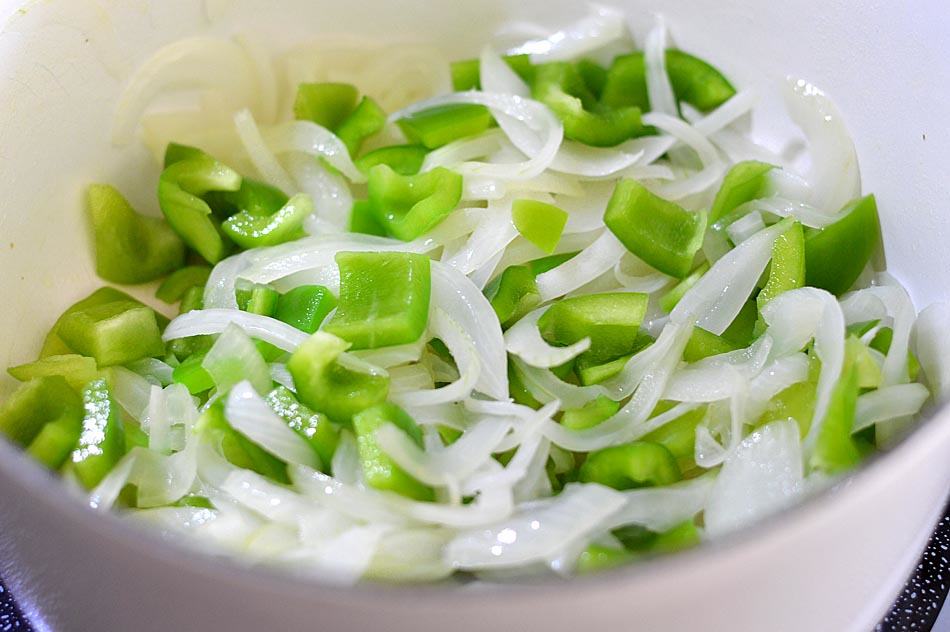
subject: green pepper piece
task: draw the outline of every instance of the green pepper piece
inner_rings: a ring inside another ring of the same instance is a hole
[[[356,108],[359,92],[354,85],[342,83],[304,83],[299,85],[294,105],[294,115],[297,120],[308,120],[328,129],[332,130],[337,128]]]
[[[40,377],[51,376],[62,376],[73,389],[80,390],[89,382],[95,379],[98,374],[98,370],[95,359],[75,354],[66,354],[45,357],[33,362],[8,368],[8,373],[17,380],[24,382]]]
[[[759,428],[773,421],[793,419],[799,427],[800,436],[805,438],[810,427],[815,405],[817,385],[812,380],[793,384],[777,394],[769,403],[765,411],[754,425]]]
[[[828,408],[815,438],[814,449],[809,462],[810,467],[828,474],[836,474],[851,469],[861,461],[862,454],[852,435],[856,409],[856,403],[859,392],[857,371],[850,358],[846,357],[845,362],[840,379],[833,389]]]
[[[643,487],[668,485],[681,479],[678,466],[675,459],[668,449],[659,444],[642,441],[605,448],[589,454],[579,472],[579,481],[597,483],[620,490]]]
[[[382,147],[367,153],[354,161],[357,167],[364,173],[368,173],[371,168],[379,164],[386,164],[397,173],[405,176],[418,174],[428,152],[425,146],[414,144],[405,144]]]
[[[645,435],[642,440],[660,444],[667,448],[674,457],[679,460],[693,460],[695,452],[695,436],[696,428],[704,418],[707,410],[707,406],[700,406],[682,415]],[[669,410],[675,405],[671,402],[660,402],[653,414],[661,414]]]
[[[277,291],[267,286],[261,285],[257,285],[252,290],[246,309],[250,313],[267,316],[274,316],[280,296]]]
[[[386,123],[386,114],[372,98],[364,96],[356,107],[334,131],[347,147],[351,155],[357,155],[364,141],[382,130]]]
[[[124,430],[119,410],[111,396],[106,379],[99,379],[88,385],[83,392],[83,406],[85,413],[78,445],[73,451],[70,458],[72,467],[81,483],[88,489],[94,488],[116,464],[125,452]]]
[[[575,366],[575,374],[582,385],[587,386],[601,383],[619,374],[634,354],[629,353],[605,362],[593,355],[583,354],[576,359]]]
[[[671,553],[694,547],[700,543],[700,534],[694,522],[690,520],[682,523],[666,531],[659,533],[650,548],[650,553],[660,554],[665,553]]]
[[[575,252],[555,254],[533,260],[527,264],[534,275],[539,275],[559,266],[579,254],[579,250]]]
[[[426,255],[392,252],[340,252],[335,256],[340,272],[340,296],[336,313],[323,329],[350,342],[355,349],[367,349],[415,342],[423,333],[427,324],[431,287],[430,260]]]
[[[533,98],[549,107],[563,123],[565,137],[593,146],[610,147],[644,133],[640,108],[627,106],[609,107],[597,101],[574,66],[565,62],[553,62],[536,66],[532,92]]]
[[[606,68],[594,61],[589,59],[582,59],[575,63],[576,70],[583,80],[586,87],[595,98],[600,99],[606,84],[608,72]]]
[[[182,360],[196,354],[202,354],[208,351],[214,342],[213,336],[207,335],[202,335],[173,340],[168,345],[169,350],[177,359]],[[200,286],[193,286],[184,293],[180,302],[179,313],[183,314],[192,311],[202,309],[204,288]]]
[[[188,312],[203,309],[204,286],[193,286],[184,293],[180,302],[179,311],[180,315]]]
[[[25,448],[31,445],[41,434],[45,426],[55,422],[60,426],[74,429],[77,441],[82,417],[82,400],[61,376],[45,376],[35,378],[21,385],[4,403],[0,410],[0,433],[4,434],[13,442]],[[61,463],[51,465],[49,461],[44,461],[51,467],[58,467]]]
[[[308,194],[298,194],[291,198],[285,206],[271,216],[256,216],[247,211],[242,211],[232,216],[222,224],[222,229],[234,243],[243,248],[247,249],[277,245],[303,236],[302,224],[307,217],[313,213],[313,203]]]
[[[329,473],[331,462],[339,441],[340,435],[338,427],[331,423],[325,415],[314,412],[299,402],[289,390],[282,386],[275,389],[268,394],[266,401],[278,416],[285,420],[288,426],[307,441],[318,455],[324,467],[324,471]]]
[[[420,144],[429,149],[436,149],[458,139],[476,135],[488,129],[493,121],[491,114],[484,106],[469,104],[449,104],[416,112],[398,120],[397,124],[410,142]]]
[[[869,348],[862,343],[854,334],[846,337],[845,350],[848,357],[853,364],[857,375],[857,381],[859,389],[877,389],[881,384],[882,373],[880,367],[871,354]]]
[[[54,355],[68,355],[74,352],[58,335],[63,319],[72,313],[86,308],[118,301],[135,301],[132,297],[125,293],[110,287],[103,287],[72,305],[63,312],[53,325],[45,338],[40,355],[43,358]]]
[[[350,232],[381,236],[383,237],[388,236],[386,229],[379,221],[376,217],[371,204],[368,200],[356,200],[352,206],[351,211],[348,229]]]
[[[380,224],[385,227],[388,233],[404,241],[410,241],[426,233],[437,225],[454,210],[462,195],[462,176],[443,167],[413,176],[401,176],[386,165],[378,165],[370,169],[368,176],[368,192],[372,210]]]
[[[675,49],[667,49],[666,54],[666,67],[674,93],[678,101],[684,101],[703,111],[708,111],[721,105],[735,94],[735,89],[720,71],[701,59]],[[642,51],[616,58],[608,73],[602,96],[603,103],[613,107],[634,106],[646,111],[651,109],[647,90],[644,57]]]
[[[275,318],[309,334],[316,332],[320,325],[326,317],[337,305],[336,297],[325,287],[316,285],[307,285],[294,288],[278,298]]]
[[[58,329],[58,334],[66,344],[80,354],[94,358],[100,367],[124,364],[146,357],[157,357],[163,355],[165,349],[154,310],[134,301],[116,301],[107,304],[90,307],[70,313],[63,318]]]
[[[242,211],[246,212],[252,216],[259,217],[273,215],[289,202],[289,196],[279,189],[268,184],[248,178],[243,178],[240,187],[237,191],[210,191],[201,197],[209,204],[216,217],[226,219]]]
[[[481,90],[480,77],[480,61],[476,59],[469,59],[450,63],[450,71],[454,91]],[[525,54],[509,55],[501,57],[508,65],[521,79],[530,84],[533,80],[534,74],[534,67],[530,60],[530,56]]]
[[[709,269],[709,263],[704,261],[693,271],[688,276],[684,278],[661,298],[660,303],[661,308],[667,312],[672,312],[675,307],[682,298],[699,280]]]
[[[163,168],[167,168],[176,163],[192,159],[204,159],[210,157],[205,152],[197,147],[172,142],[167,145],[163,161]]]
[[[727,173],[712,205],[709,215],[709,221],[713,223],[728,215],[741,205],[745,203],[763,196],[769,184],[768,173],[776,167],[769,164],[751,160],[737,163]]]
[[[212,191],[238,191],[243,180],[238,173],[207,155],[203,154],[170,164],[160,176],[158,192],[160,206],[169,223],[185,242],[211,264],[217,263],[224,257],[226,250],[225,244],[211,217],[211,208],[200,196]]]
[[[206,392],[215,386],[215,382],[211,375],[202,365],[205,354],[199,353],[190,356],[173,369],[172,376],[174,382],[184,385],[192,395],[197,395]]]
[[[392,424],[407,434],[419,447],[423,447],[421,430],[414,420],[400,408],[392,404],[381,404],[364,410],[353,417],[353,425],[356,435],[359,454],[366,483],[373,488],[392,492],[420,501],[434,501],[434,491],[408,474],[393,461],[378,445],[375,435],[376,431],[387,424]]]
[[[516,199],[512,205],[512,219],[513,223],[520,234],[544,252],[551,253],[556,248],[568,219],[568,214],[556,206],[535,200],[527,199]]]
[[[805,265],[807,285],[824,289],[836,295],[840,295],[850,289],[862,272],[879,246],[881,235],[876,200],[872,194],[849,203],[841,210],[836,222],[820,230],[811,232],[805,236]]]
[[[630,353],[635,346],[640,334],[640,325],[645,314],[649,298],[645,293],[617,292],[579,296],[564,299],[552,305],[539,319],[538,326],[542,336],[549,343],[562,346],[571,345],[589,336],[592,343],[588,352],[592,357],[600,359],[615,358],[620,355]]]
[[[595,426],[608,419],[618,412],[621,404],[603,395],[599,395],[598,397],[586,403],[582,408],[564,410],[560,423],[565,427],[574,430],[584,430]]]
[[[619,549],[595,544],[591,544],[583,551],[577,561],[576,572],[581,575],[588,574],[619,567],[624,565],[635,559],[635,556],[623,549]]]
[[[486,287],[485,293],[489,300],[504,329],[508,328],[541,303],[541,297],[535,281],[535,275],[527,265],[517,265],[506,268],[500,276]]]
[[[737,348],[744,348],[749,346],[753,342],[755,335],[755,327],[758,317],[757,302],[750,298],[743,306],[733,321],[723,333],[721,337],[728,342],[732,344]]]
[[[805,248],[804,233],[800,223],[794,221],[789,229],[782,233],[775,241],[773,247],[767,282],[757,296],[757,305],[760,312],[770,300],[786,291],[804,286],[806,277]]]
[[[509,383],[509,394],[515,403],[537,410],[543,405],[530,393],[524,384],[522,377],[513,363],[509,360],[507,368],[507,372]]]
[[[683,358],[685,362],[690,363],[697,362],[707,357],[718,355],[739,349],[740,347],[734,344],[722,337],[707,331],[699,327],[694,327],[690,337],[684,350]]]
[[[217,339],[202,360],[202,366],[213,379],[219,392],[223,392],[246,379],[258,393],[264,394],[271,389],[273,383],[268,366],[259,349],[240,327],[231,322]]]
[[[886,355],[889,351],[893,336],[893,329],[889,327],[883,327],[878,332],[868,346]],[[908,352],[908,376],[911,382],[916,381],[920,368],[919,362],[913,352]]]
[[[327,414],[334,422],[346,424],[358,412],[385,401],[389,390],[389,376],[372,366],[342,355],[349,345],[343,340],[323,331],[318,331],[300,346],[287,362],[287,367],[293,378],[299,400],[311,409]]]
[[[164,280],[155,293],[156,298],[168,304],[180,302],[187,291],[195,287],[203,288],[207,282],[211,272],[210,266],[188,266],[175,271]]]
[[[139,215],[115,188],[108,185],[97,184],[89,187],[86,194],[86,201],[94,236],[96,259],[96,272],[102,278],[116,283],[137,284],[154,280],[178,268],[183,264],[185,252],[183,242],[163,219]]]
[[[231,463],[240,468],[248,469],[281,483],[289,483],[285,463],[262,448],[235,429],[229,424],[224,413],[224,399],[217,399],[204,410],[196,425],[198,431],[209,436],[215,444],[219,446],[225,458]]]
[[[607,226],[629,251],[661,272],[680,278],[686,277],[692,269],[695,256],[702,245],[708,218],[704,212],[692,213],[674,203],[656,196],[635,180],[625,178],[616,187],[605,212],[604,221]]]
[[[52,470],[58,470],[66,462],[76,446],[79,439],[82,427],[82,408],[78,407],[75,415],[64,416],[46,424],[26,449],[26,453],[41,464]]]

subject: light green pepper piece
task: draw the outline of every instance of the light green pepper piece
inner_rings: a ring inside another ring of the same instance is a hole
[[[641,441],[606,448],[589,454],[579,472],[579,481],[597,483],[620,490],[642,487],[667,485],[676,482],[681,478],[679,469],[675,459],[667,448],[659,444]]]
[[[375,434],[378,429],[387,424],[392,424],[408,435],[420,448],[423,447],[421,430],[414,420],[400,408],[392,404],[381,404],[364,410],[353,417],[353,425],[356,435],[359,454],[366,483],[374,488],[392,492],[420,501],[434,501],[434,493],[432,489],[412,477],[396,464],[378,445]]]
[[[121,414],[112,398],[106,379],[100,379],[88,385],[83,392],[83,402],[84,414],[79,442],[70,458],[71,466],[81,483],[88,489],[94,488],[108,473],[125,453],[125,440]]]
[[[462,176],[443,167],[438,167],[427,172],[412,176],[401,176],[386,165],[381,164],[370,169],[368,176],[368,191],[371,208],[378,222],[391,235],[404,241],[410,241],[426,233],[446,218],[455,208],[462,196]]]

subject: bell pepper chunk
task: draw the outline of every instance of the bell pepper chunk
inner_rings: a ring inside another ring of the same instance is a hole
[[[805,241],[804,234],[801,224],[797,222],[793,222],[790,227],[777,238],[773,245],[771,261],[766,284],[758,294],[756,300],[760,312],[770,300],[787,291],[805,286],[806,276]]]
[[[205,355],[203,352],[189,356],[173,369],[172,376],[174,382],[184,385],[192,395],[197,395],[206,392],[215,386],[215,380],[202,365]]]
[[[620,567],[634,560],[636,556],[623,549],[594,544],[590,544],[579,556],[576,567],[576,571],[580,576]]]
[[[480,75],[480,62],[477,58],[451,62],[450,71],[454,91],[481,90]],[[502,58],[507,64],[521,79],[530,84],[534,74],[534,67],[530,60],[530,56],[526,54],[506,55]]]
[[[119,409],[113,400],[106,379],[100,379],[87,386],[83,392],[83,404],[84,414],[79,442],[70,457],[71,465],[81,483],[88,489],[95,487],[108,473],[125,453],[125,443],[124,430]]]
[[[185,255],[184,243],[164,219],[143,216],[137,213],[128,202],[115,188],[108,185],[97,184],[89,187],[86,194],[86,203],[93,231],[96,257],[96,272],[103,279],[117,283],[136,284],[152,281],[182,266]]]
[[[226,252],[226,246],[211,216],[211,208],[200,196],[212,191],[239,191],[243,179],[238,173],[207,155],[203,154],[173,163],[165,169],[160,177],[158,195],[161,208],[170,225],[186,243],[210,263],[214,264],[221,260]]]
[[[742,204],[761,197],[766,192],[769,183],[768,174],[775,166],[757,161],[743,161],[734,165],[726,175],[709,212],[709,221],[713,223],[727,216]]]
[[[288,203],[289,196],[279,189],[268,184],[248,178],[243,178],[239,189],[235,191],[211,191],[202,196],[211,208],[215,216],[222,219],[226,219],[240,212],[245,212],[256,217],[273,215]]]
[[[693,213],[648,191],[641,183],[631,179],[623,179],[616,187],[607,207],[604,218],[605,224],[630,252],[658,270],[678,278],[685,278],[693,268],[693,261],[702,244],[707,223],[705,212]]]
[[[340,272],[340,295],[336,313],[324,327],[326,331],[350,342],[355,349],[368,349],[410,343],[419,339],[427,326],[431,288],[430,260],[426,255],[393,252],[342,252],[335,255]]]
[[[259,349],[240,327],[231,323],[217,339],[202,360],[201,365],[213,379],[218,390],[223,392],[246,379],[258,393],[265,394],[272,388],[272,380],[268,366]]]
[[[285,463],[262,448],[232,427],[225,417],[224,399],[217,399],[204,410],[196,425],[197,430],[208,437],[214,444],[219,445],[224,456],[229,462],[238,467],[251,470],[280,483],[290,483]]]
[[[187,266],[175,271],[164,280],[155,293],[156,298],[168,304],[173,304],[181,301],[186,292],[193,287],[205,287],[211,272],[211,267],[198,265],[196,266]]]
[[[398,120],[397,124],[411,143],[421,144],[428,149],[436,149],[458,139],[478,134],[488,129],[493,121],[491,114],[484,106],[471,104],[449,104],[416,112]]]
[[[326,317],[337,305],[336,297],[325,287],[316,285],[308,285],[295,288],[282,295],[278,298],[275,318],[293,326],[309,334],[315,333]]]
[[[689,103],[701,111],[708,111],[717,107],[735,95],[735,89],[720,71],[701,59],[679,50],[667,49],[665,58],[667,72],[677,100]],[[616,58],[608,72],[602,96],[603,102],[613,107],[634,106],[646,111],[651,110],[646,83],[645,62],[643,52],[636,52]]]
[[[336,129],[356,108],[359,95],[358,89],[351,84],[327,82],[325,83],[304,83],[299,85],[294,105],[294,115],[297,120],[307,120],[331,130]]]
[[[536,276],[527,264],[507,267],[500,276],[486,287],[485,292],[504,330],[508,328],[541,303],[542,299],[535,280]]]
[[[363,473],[367,484],[373,488],[393,492],[420,501],[434,501],[434,493],[432,489],[415,479],[398,466],[379,446],[375,436],[377,430],[387,424],[391,424],[407,434],[419,447],[423,447],[421,430],[414,420],[400,408],[392,404],[382,404],[366,409],[354,416],[353,423]]]
[[[537,410],[541,408],[542,404],[534,397],[524,384],[523,378],[514,364],[509,360],[507,368],[507,372],[509,383],[509,393],[513,401],[518,404]]]
[[[384,237],[388,236],[386,229],[382,223],[378,220],[372,207],[372,203],[367,200],[356,200],[352,206],[350,216],[348,228],[350,232],[373,235]]]
[[[16,379],[25,382],[41,377],[52,376],[62,376],[73,389],[80,390],[98,376],[98,368],[96,362],[93,358],[75,354],[65,354],[45,357],[31,363],[10,367],[7,372]]]
[[[547,254],[553,252],[559,242],[568,218],[568,213],[554,205],[530,199],[516,199],[512,205],[512,221],[520,234]]]
[[[805,238],[805,268],[807,285],[824,289],[836,295],[842,294],[852,287],[880,245],[881,233],[876,201],[872,194],[849,203],[841,210],[835,223],[807,234]]]
[[[684,278],[665,294],[661,297],[660,304],[661,308],[667,312],[672,312],[675,307],[689,289],[691,289],[709,269],[709,263],[704,261],[686,277]]]
[[[339,428],[333,424],[325,415],[314,412],[299,402],[295,396],[287,389],[281,386],[270,392],[265,399],[268,404],[288,425],[292,429],[309,443],[319,457],[325,472],[329,473],[330,464],[339,442],[340,434]]]
[[[660,444],[667,448],[678,461],[693,461],[695,452],[695,440],[696,428],[704,418],[707,410],[706,406],[700,406],[652,431],[643,437],[644,441]],[[661,402],[653,414],[660,414],[672,408],[673,402]]]
[[[369,152],[354,161],[357,167],[364,173],[368,173],[371,168],[380,164],[386,164],[401,176],[416,175],[420,171],[428,151],[425,146],[416,144],[400,145],[387,146]]]
[[[607,359],[632,352],[640,335],[640,326],[644,317],[649,299],[648,295],[639,293],[616,292],[578,296],[564,299],[553,304],[539,319],[538,326],[542,336],[549,343],[561,346],[567,346],[589,337],[592,344],[587,353],[596,358]]]
[[[253,288],[246,310],[250,313],[267,316],[273,316],[276,310],[280,295],[277,291],[267,286],[259,285]]]
[[[631,106],[611,107],[600,103],[589,90],[584,80],[573,65],[565,62],[553,62],[537,66],[532,87],[532,97],[548,106],[563,123],[565,137],[591,146],[610,147],[644,133],[646,128],[642,125],[640,108]]]
[[[21,385],[0,407],[0,431],[13,442],[26,449],[41,434],[45,426],[51,423],[57,423],[75,430],[75,438],[77,442],[82,418],[82,400],[62,376],[45,376],[35,378]],[[46,464],[56,468],[60,463],[54,465]]]
[[[681,478],[679,468],[673,455],[662,445],[641,441],[606,448],[589,454],[579,472],[579,481],[597,483],[620,490],[654,486],[662,486],[677,482]]]
[[[792,419],[798,424],[800,436],[804,438],[809,430],[815,409],[817,385],[813,380],[794,384],[786,388],[771,399],[762,415],[755,423],[755,427],[760,427],[774,421]]]
[[[852,436],[852,431],[855,419],[857,398],[859,394],[858,373],[851,359],[846,356],[845,365],[838,382],[833,390],[828,407],[817,433],[812,454],[809,463],[809,467],[831,475],[840,473],[851,469],[861,461],[862,455],[860,449]]]
[[[710,356],[718,355],[739,349],[740,347],[720,336],[695,326],[684,350],[683,357],[684,361],[691,363],[696,362]]]
[[[606,68],[594,61],[589,59],[582,59],[575,62],[575,67],[578,73],[583,80],[586,87],[595,98],[600,99],[606,84],[608,72]]]
[[[381,164],[371,168],[368,177],[368,192],[372,210],[378,222],[392,235],[404,241],[410,241],[426,233],[446,218],[455,208],[462,196],[462,176],[443,167],[439,167],[427,172],[412,176],[401,176],[386,165]]]
[[[222,224],[222,229],[234,243],[243,248],[247,249],[277,245],[303,236],[302,227],[304,220],[315,211],[310,195],[298,194],[291,198],[282,208],[272,215],[266,216],[256,216],[247,211],[242,211],[232,216]]]
[[[564,410],[560,422],[564,427],[574,430],[583,430],[594,427],[616,414],[620,408],[620,403],[602,395],[588,402],[581,408]]]
[[[386,123],[386,114],[372,98],[364,96],[358,105],[334,131],[347,147],[351,155],[357,155],[364,141],[382,130]]]
[[[65,316],[59,326],[58,334],[67,345],[81,355],[92,357],[100,367],[124,364],[143,358],[163,356],[165,349],[154,310],[139,303],[131,301],[116,301],[75,311]]]
[[[293,378],[299,400],[311,409],[325,414],[336,423],[348,424],[354,415],[365,409],[385,401],[389,391],[389,377],[386,372],[348,356],[342,354],[350,345],[340,338],[323,331],[318,331],[298,348],[287,363],[287,367]]]

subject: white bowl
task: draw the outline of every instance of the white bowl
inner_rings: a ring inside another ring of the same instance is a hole
[[[869,629],[896,595],[942,509],[950,480],[950,413],[943,411],[892,452],[876,459],[833,491],[731,538],[673,557],[565,584],[482,592],[413,587],[339,589],[234,565],[179,550],[110,516],[97,516],[66,495],[57,481],[0,441],[0,572],[34,620],[62,630],[274,629],[369,630],[486,630],[666,629],[839,631]],[[109,143],[112,114],[123,75],[161,45],[190,34],[251,29],[271,41],[288,43],[326,31],[435,43],[457,58],[476,54],[489,32],[508,19],[529,19],[555,26],[585,10],[573,0],[353,1],[306,0],[279,2],[171,0],[50,0],[23,5],[22,1],[0,2],[0,18],[9,22],[0,36],[0,187],[4,203],[0,212],[0,365],[31,360],[54,315],[95,286],[89,242],[78,200],[80,187],[92,180],[119,183],[140,207],[149,208],[157,170],[141,147],[118,152]],[[946,165],[950,162],[950,132],[945,104],[950,96],[950,6],[942,0],[918,0],[912,10],[901,3],[867,3],[860,0],[791,0],[781,3],[734,0],[616,1],[640,24],[661,9],[683,47],[714,60],[740,85],[759,88],[765,109],[774,116],[776,84],[787,74],[802,76],[827,89],[837,101],[856,140],[866,189],[879,196],[889,269],[905,283],[919,307],[946,295],[950,279],[950,212],[947,207]]]

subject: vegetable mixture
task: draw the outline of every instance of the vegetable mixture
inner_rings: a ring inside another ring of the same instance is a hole
[[[788,111],[807,139],[805,155],[758,145],[747,130],[755,97],[704,60],[674,46],[661,20],[636,44],[624,15],[600,8],[554,35],[508,47],[492,43],[476,58],[447,63],[427,47],[324,41],[277,55],[255,49],[245,40],[198,38],[170,44],[130,78],[117,115],[115,142],[126,143],[138,128],[161,162],[156,177],[160,217],[140,214],[113,185],[93,184],[85,193],[99,277],[115,285],[161,283],[146,302],[108,285],[70,306],[54,323],[36,360],[8,369],[22,384],[0,409],[0,430],[100,510],[113,510],[199,548],[338,581],[489,581],[590,572],[689,547],[745,526],[822,488],[907,432],[921,409],[948,395],[947,358],[938,351],[947,309],[934,306],[918,319],[908,294],[884,269],[876,198],[862,192],[853,146],[830,99],[805,81],[785,85]],[[155,110],[153,96],[174,91],[183,69],[203,87],[197,105],[181,111]]]

